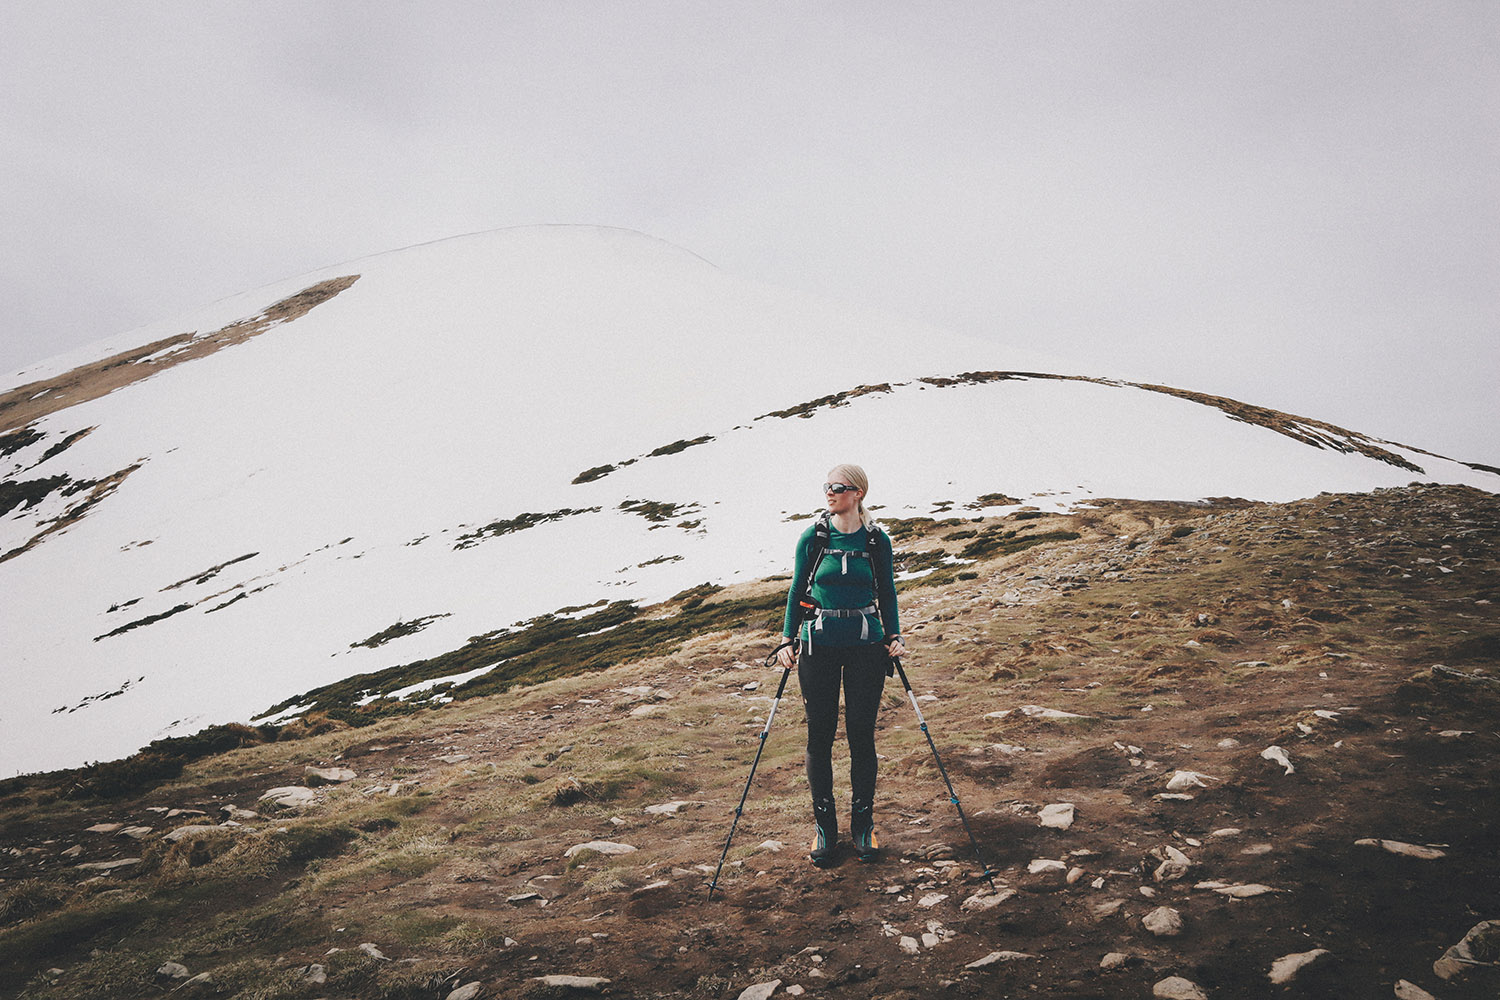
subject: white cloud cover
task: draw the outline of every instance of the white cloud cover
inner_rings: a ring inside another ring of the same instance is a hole
[[[1500,286],[1498,7],[1484,2],[1214,4],[633,2],[104,4],[65,2],[7,5],[0,15],[0,217],[5,227],[0,371],[317,266],[460,233],[533,222],[629,226],[687,247],[732,272],[892,310],[957,331],[1058,356],[1060,368],[1170,383],[1240,397],[1474,461],[1500,464],[1496,288]]]

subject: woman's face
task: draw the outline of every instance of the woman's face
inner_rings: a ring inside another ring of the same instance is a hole
[[[828,510],[834,514],[850,513],[856,511],[859,503],[863,496],[863,492],[853,488],[845,479],[830,474],[825,481],[825,498]],[[847,488],[842,492],[835,492],[831,487],[843,486]]]

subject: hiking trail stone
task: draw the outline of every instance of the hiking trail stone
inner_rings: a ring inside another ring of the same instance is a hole
[[[312,788],[319,785],[344,783],[355,779],[356,773],[349,768],[337,767],[324,768],[312,766],[307,766],[304,771],[304,782]]]
[[[545,986],[557,989],[569,989],[590,992],[601,992],[603,988],[611,983],[611,979],[596,977],[589,977],[569,975],[547,975],[535,977],[534,981],[541,983]]]
[[[480,995],[483,988],[481,983],[477,982],[471,982],[460,987],[454,990],[447,995],[446,1000],[476,1000]]]

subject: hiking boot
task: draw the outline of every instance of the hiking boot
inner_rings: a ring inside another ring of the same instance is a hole
[[[814,802],[815,833],[808,856],[818,868],[830,868],[837,862],[838,828],[835,808],[832,799]]]
[[[851,836],[858,861],[866,863],[874,862],[880,858],[880,851],[877,838],[873,828],[873,803],[855,803],[851,820]]]

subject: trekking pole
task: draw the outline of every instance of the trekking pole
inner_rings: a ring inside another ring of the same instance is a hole
[[[942,762],[933,738],[899,658],[892,657],[892,661],[898,673],[910,701],[916,713],[922,731],[926,737],[946,786],[952,803],[956,808],[963,826],[970,840],[976,857],[984,868],[983,876],[989,884],[992,891],[998,892],[992,878],[990,868],[981,855],[977,842],[946,770]]]
[[[783,667],[782,675],[769,713],[764,726],[759,735],[759,744],[752,767],[739,803],[735,811],[735,817],[709,890],[708,898],[711,901],[731,843],[744,807],[753,778],[765,746],[765,743],[786,685],[791,667]],[[773,664],[780,650],[794,644],[793,640],[783,643],[770,653],[765,662],[767,668]]]

